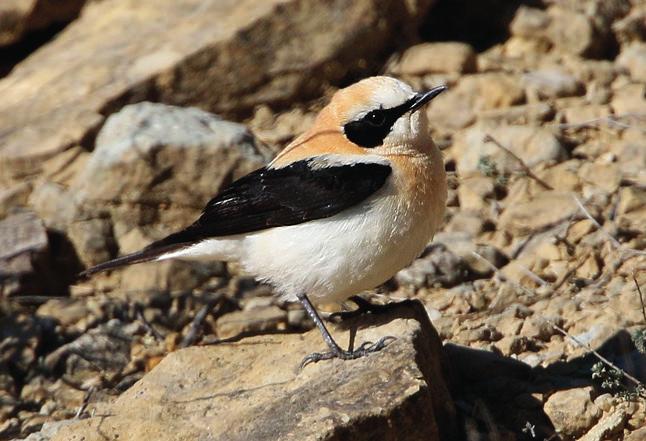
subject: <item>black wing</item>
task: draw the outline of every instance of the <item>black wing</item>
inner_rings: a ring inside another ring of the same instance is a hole
[[[293,225],[308,221],[332,216],[361,202],[382,187],[392,170],[388,163],[358,162],[348,164],[325,166],[314,159],[298,161],[282,168],[261,168],[239,179],[224,189],[208,203],[199,219],[188,227],[148,246],[139,252],[110,261],[87,270],[85,275],[127,264],[151,260],[167,252],[178,249],[208,238],[246,233],[273,227]]]

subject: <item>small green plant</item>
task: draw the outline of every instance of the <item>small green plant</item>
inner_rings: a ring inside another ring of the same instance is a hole
[[[637,330],[632,334],[632,339],[635,346],[638,351],[643,354],[646,354],[646,327],[641,329]]]
[[[479,159],[477,166],[478,170],[485,176],[494,178],[497,184],[501,186],[505,186],[508,182],[508,177],[499,171],[496,163],[491,156],[487,155],[482,155]]]
[[[601,381],[601,388],[616,397],[629,401],[633,401],[640,397],[646,397],[646,389],[641,385],[631,389],[624,384],[624,375],[621,370],[608,366],[602,362],[597,362],[591,367],[592,379],[595,380]]]

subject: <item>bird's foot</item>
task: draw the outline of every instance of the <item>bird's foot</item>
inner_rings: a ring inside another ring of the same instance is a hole
[[[354,296],[349,299],[359,307],[356,310],[336,312],[328,315],[328,320],[338,322],[357,317],[367,313],[372,314],[382,314],[392,310],[393,304],[387,304],[383,305],[379,304],[375,304],[359,296]]]
[[[397,338],[393,336],[385,336],[374,343],[370,342],[365,342],[356,349],[347,351],[337,347],[336,350],[326,352],[310,354],[304,358],[300,365],[300,369],[311,363],[316,363],[323,360],[328,360],[334,358],[338,358],[344,360],[348,360],[360,358],[369,354],[380,351]]]

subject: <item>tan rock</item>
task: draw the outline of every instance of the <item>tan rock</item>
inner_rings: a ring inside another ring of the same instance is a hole
[[[456,436],[455,411],[443,378],[441,365],[442,349],[439,339],[427,319],[422,305],[397,307],[393,315],[381,317],[382,326],[363,328],[358,333],[358,342],[376,339],[384,335],[394,335],[399,338],[381,352],[355,361],[332,360],[308,366],[299,372],[296,368],[305,354],[323,347],[318,329],[303,335],[270,335],[245,339],[239,343],[188,348],[170,354],[140,381],[122,395],[108,409],[109,414],[76,421],[59,428],[52,441],[80,438],[90,441],[108,438],[147,440],[242,439],[267,440],[320,440],[344,438],[359,440],[386,438],[414,440],[439,440]],[[425,422],[411,425],[411,421]]]
[[[508,126],[490,127],[484,124],[479,124],[467,130],[457,134],[453,148],[457,161],[456,168],[461,177],[465,177],[478,171],[483,157],[488,157],[490,162],[494,163],[499,173],[508,173],[520,171],[521,167],[516,159],[498,147],[492,142],[485,142],[486,136],[490,135],[508,149],[520,157],[527,166],[532,167],[540,163],[559,160],[564,158],[566,153],[558,139],[547,129],[525,126]]]
[[[589,122],[600,118],[609,117],[612,113],[610,107],[606,105],[587,105],[583,106],[570,107],[563,110],[563,119],[570,124],[580,124]]]
[[[623,214],[640,209],[646,206],[646,190],[635,186],[628,187],[625,187],[620,190],[619,197],[619,202],[617,208],[617,214]]]
[[[218,319],[216,323],[216,333],[218,338],[225,339],[241,335],[254,333],[261,334],[271,332],[277,332],[286,328],[287,316],[287,312],[276,306],[268,306],[270,307],[257,308],[229,313]]]
[[[562,193],[554,191],[540,193],[532,200],[528,202],[515,204],[506,208],[499,220],[499,228],[510,230],[514,234],[527,234],[557,223],[570,217],[579,210],[570,193]]]
[[[635,3],[629,14],[613,23],[612,28],[617,39],[623,46],[638,41],[646,42],[646,5]]]
[[[78,15],[86,0],[3,0],[0,4],[0,46],[18,43],[26,33],[45,28],[54,24],[70,21]]]
[[[611,413],[604,415],[594,427],[588,431],[585,435],[580,438],[580,441],[602,441],[606,439],[611,435],[620,432],[628,418],[628,415],[623,405],[621,406]],[[630,438],[624,438],[625,441]]]
[[[460,206],[462,210],[477,211],[484,211],[489,207],[490,201],[494,196],[495,187],[494,178],[473,176],[463,180],[461,184],[458,188],[458,195]]]
[[[408,48],[403,54],[399,66],[395,68],[395,72],[402,75],[424,75],[430,73],[471,73],[477,71],[475,50],[468,44],[457,42],[440,42],[438,43],[424,43]]]
[[[462,77],[456,86],[450,87],[448,91],[437,97],[428,108],[427,113],[432,125],[457,129],[465,127],[474,122],[480,111],[503,108],[522,103],[526,100],[524,90],[515,76],[501,73],[482,73],[484,74],[469,75]]]
[[[632,79],[635,81],[646,82],[646,43],[635,43],[622,50],[617,59],[616,63],[620,66],[628,70]]]
[[[93,2],[85,8],[82,16],[0,81],[0,182],[18,179],[38,170],[41,162],[73,145],[92,143],[93,136],[109,114],[126,104],[152,98],[158,101],[184,105],[196,105],[228,115],[246,113],[259,103],[282,103],[302,97],[318,96],[325,85],[362,71],[382,55],[384,49],[414,29],[430,4],[429,0],[406,1],[402,0],[341,2],[332,4],[312,0],[226,1],[159,0],[153,1],[114,0]]]
[[[587,432],[599,419],[602,413],[592,402],[591,395],[593,391],[592,387],[585,387],[558,391],[552,394],[547,400],[544,407],[545,414],[549,417],[557,432],[567,437],[578,437]]]
[[[583,181],[591,185],[599,188],[609,193],[612,193],[618,190],[622,177],[618,165],[614,163],[607,164],[591,163],[583,163],[579,171],[579,174]]]
[[[630,113],[644,113],[646,110],[646,84],[642,83],[632,83],[624,86],[615,91],[611,102],[611,106],[616,115],[622,115]]]
[[[523,84],[529,89],[528,94],[533,94],[543,99],[577,95],[583,90],[582,84],[572,75],[559,68],[552,67],[528,72],[523,75]]]

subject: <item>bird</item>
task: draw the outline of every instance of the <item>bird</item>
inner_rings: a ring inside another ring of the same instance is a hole
[[[448,88],[441,85],[419,93],[404,81],[388,76],[375,76],[363,79],[335,92],[326,106],[321,109],[310,128],[287,145],[269,164],[227,185],[210,200],[194,223],[133,253],[94,266],[80,274],[84,277],[131,264],[172,259],[211,261],[237,261],[247,273],[270,285],[283,301],[300,302],[321,333],[329,351],[309,354],[303,364],[333,358],[354,359],[383,349],[391,341],[386,336],[375,343],[367,342],[352,350],[344,350],[334,341],[313,303],[341,303],[355,295],[383,284],[422,253],[443,220],[447,196],[446,176],[442,154],[431,138],[428,119],[423,107]]]

